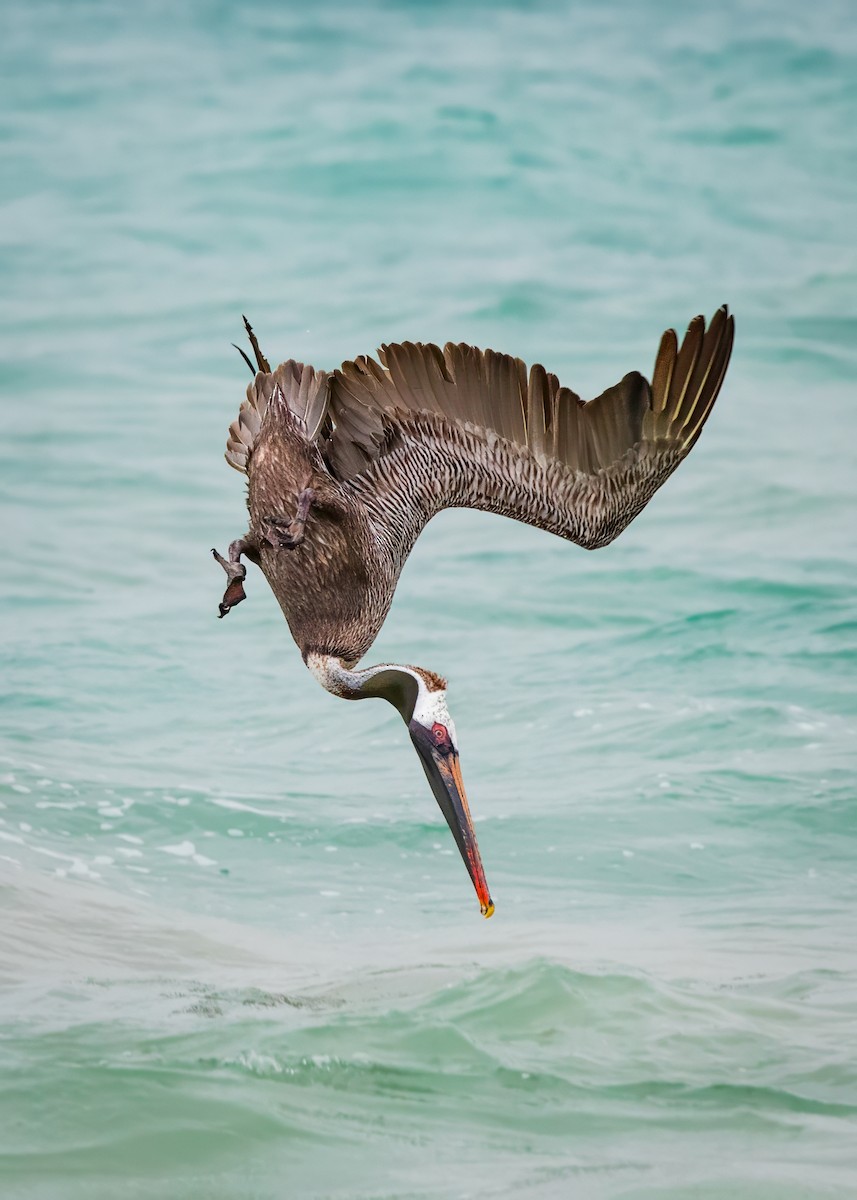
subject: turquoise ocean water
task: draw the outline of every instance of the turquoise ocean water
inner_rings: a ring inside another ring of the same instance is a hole
[[[6,1200],[522,1198],[810,1198],[857,1196],[857,612],[857,234],[857,20],[851,2],[486,4],[4,3],[0,7],[0,280],[2,697],[0,711],[0,1195]],[[661,330],[728,301],[737,315],[737,349],[716,412],[691,458],[615,545],[593,555],[526,527],[475,513],[443,514],[422,536],[371,660],[414,662],[446,674],[496,916],[486,923],[397,715],[382,704],[341,705],[309,677],[263,578],[251,568],[247,603],[221,623],[215,617],[224,579],[208,553],[244,531],[243,482],[221,456],[248,374],[232,347],[246,311],[271,359],[294,356],[328,367],[390,339],[467,340],[542,361],[586,397],[652,361]]]

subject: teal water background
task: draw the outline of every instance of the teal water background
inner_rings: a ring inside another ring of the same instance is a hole
[[[0,1194],[7,1200],[186,1198],[792,1198],[857,1196],[857,616],[855,612],[857,436],[857,23],[851,3],[329,4],[4,3],[0,7],[0,277],[2,698],[0,712]],[[243,482],[221,458],[247,375],[233,349],[246,311],[272,360],[292,356],[328,367],[391,339],[466,340],[541,361],[586,397],[652,361],[661,330],[728,301],[737,316],[737,346],[723,394],[695,453],[616,544],[594,555],[498,517],[452,512],[431,523],[406,568],[392,613],[369,661],[412,661],[446,674],[496,916],[486,923],[397,716],[384,705],[340,705],[309,677],[263,578],[251,569],[246,605],[217,622],[223,579],[208,553],[244,531]]]

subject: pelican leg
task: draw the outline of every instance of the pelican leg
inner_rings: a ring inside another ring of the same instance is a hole
[[[246,598],[243,583],[246,576],[246,568],[240,561],[240,557],[250,549],[250,544],[243,539],[237,539],[230,544],[228,551],[228,559],[223,558],[216,549],[212,548],[212,553],[216,561],[222,566],[228,577],[228,582],[221,602],[219,606],[219,617],[223,618],[230,610]]]
[[[296,515],[291,521],[270,517],[263,520],[262,537],[274,548],[294,549],[304,541],[305,525],[316,494],[312,488],[307,487],[299,494]]]

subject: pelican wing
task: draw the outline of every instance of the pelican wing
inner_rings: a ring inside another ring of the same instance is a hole
[[[296,422],[301,433],[311,442],[317,439],[327,416],[329,393],[329,378],[328,373],[292,360],[281,363],[272,373],[258,346],[254,333],[247,322],[247,328],[261,368],[247,388],[246,398],[241,404],[237,418],[230,426],[225,457],[230,466],[246,474],[256,442],[266,417],[273,395],[278,396]]]
[[[322,449],[334,475],[360,494],[380,524],[400,529],[402,541],[410,543],[433,513],[445,507],[468,507],[499,512],[592,548],[609,543],[637,514],[695,444],[721,388],[733,345],[734,323],[725,306],[718,310],[707,329],[701,315],[693,319],[680,347],[674,330],[663,333],[651,383],[634,371],[587,404],[538,364],[528,371],[521,359],[464,345],[399,344],[381,347],[380,362],[366,356],[345,363],[330,380],[329,413],[333,427]]]

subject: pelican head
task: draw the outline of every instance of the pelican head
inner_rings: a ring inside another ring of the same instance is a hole
[[[306,665],[327,690],[348,700],[381,696],[395,707],[408,727],[409,733],[433,793],[454,837],[478,897],[482,914],[490,918],[494,910],[483,867],[461,773],[456,729],[446,704],[446,681],[432,672],[416,667],[385,664],[360,671],[349,670],[340,659],[327,655],[308,654]]]

